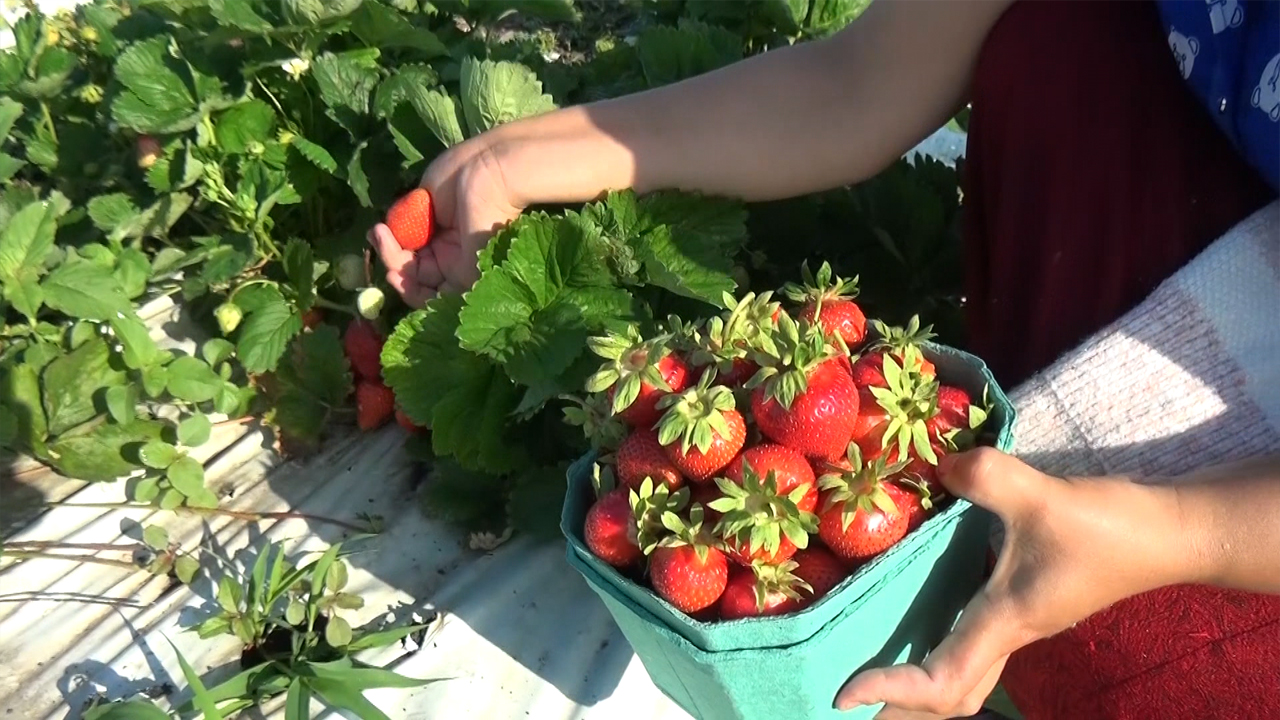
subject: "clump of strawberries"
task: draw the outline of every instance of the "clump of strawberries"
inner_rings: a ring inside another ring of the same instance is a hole
[[[856,302],[857,281],[840,279],[825,262],[816,274],[803,267],[803,284],[787,284],[782,293],[795,305],[789,313],[767,293],[725,298],[725,312],[690,324],[674,317],[648,337],[636,327],[589,340],[590,348],[605,361],[587,383],[588,397],[565,414],[583,428],[601,454],[596,475],[617,479],[617,487],[599,486],[583,530],[588,549],[605,562],[645,582],[674,607],[703,622],[802,611],[923,524],[948,499],[935,471],[940,456],[973,446],[989,411],[961,388],[944,383],[922,347],[933,336],[914,319],[901,329],[867,318]]]

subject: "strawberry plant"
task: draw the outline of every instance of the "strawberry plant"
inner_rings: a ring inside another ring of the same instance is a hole
[[[597,367],[586,338],[634,325],[649,332],[674,315],[704,315],[723,306],[725,294],[777,284],[774,269],[820,253],[870,269],[857,280],[858,303],[889,318],[917,307],[931,319],[958,306],[953,272],[945,269],[958,207],[954,171],[928,162],[902,163],[862,186],[779,203],[750,204],[669,192],[641,198],[620,191],[590,205],[532,211],[501,232],[480,257],[482,278],[465,297],[443,297],[412,313],[382,284],[363,243],[364,230],[381,218],[400,223],[413,247],[430,241],[434,220],[429,196],[411,191],[429,161],[444,149],[502,123],[562,106],[667,84],[775,47],[831,33],[861,13],[864,0],[597,3],[368,0],[362,2],[93,0],[74,10],[45,15],[33,7],[13,26],[14,45],[0,55],[0,371],[0,448],[33,456],[66,475],[95,482],[129,477],[130,497],[167,508],[209,507],[218,500],[204,485],[196,450],[222,422],[258,417],[277,428],[285,452],[313,450],[335,426],[372,430],[396,421],[410,431],[409,448],[438,466],[423,501],[433,511],[485,532],[546,524],[534,509],[556,503],[562,468],[588,444],[561,419],[589,420],[567,397]],[[769,302],[752,298],[737,314],[686,339],[717,360],[718,384],[739,388],[758,366],[740,348]],[[152,339],[138,308],[170,296],[202,337],[193,345]],[[853,282],[821,274],[800,292],[841,305],[854,296]],[[620,364],[616,382],[623,400],[647,386],[642,365]],[[750,237],[794,237],[787,247],[747,246]]]

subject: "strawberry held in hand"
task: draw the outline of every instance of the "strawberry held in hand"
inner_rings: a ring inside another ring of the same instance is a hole
[[[432,197],[425,188],[416,188],[397,200],[387,212],[385,223],[400,246],[406,250],[416,251],[428,245],[434,233],[434,209]]]
[[[657,406],[658,401],[668,393],[684,391],[690,383],[689,369],[685,361],[666,346],[666,337],[648,340],[641,337],[638,328],[631,325],[625,335],[611,333],[605,336],[588,338],[588,346],[594,353],[607,361],[587,381],[586,389],[590,392],[608,392],[613,412],[634,428],[653,428],[663,413]]]
[[[837,337],[844,343],[846,349],[856,347],[865,339],[867,320],[862,310],[852,299],[858,295],[857,277],[847,280],[834,276],[831,266],[824,261],[815,277],[809,270],[807,262],[802,265],[803,285],[788,283],[783,290],[792,301],[804,304],[797,319],[820,325],[828,336]]]
[[[776,442],[798,450],[806,456],[821,459],[839,457],[844,453],[857,421],[859,409],[859,395],[848,370],[847,356],[828,340],[819,326],[805,322],[797,323],[784,315],[779,318],[777,330],[766,342],[766,350],[757,354],[763,369],[746,385],[752,389],[751,410],[757,425],[764,435]]]
[[[716,374],[715,368],[707,368],[697,385],[679,394],[666,395],[656,406],[665,411],[658,425],[658,440],[671,462],[693,482],[705,482],[729,464],[743,447],[746,437],[746,425],[743,417],[735,408],[735,397],[728,387],[711,384]]]

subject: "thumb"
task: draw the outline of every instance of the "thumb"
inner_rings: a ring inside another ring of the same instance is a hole
[[[1006,522],[1041,501],[1054,483],[1054,479],[1010,455],[990,447],[980,447],[969,451],[947,455],[940,459],[938,466],[938,478],[948,491],[992,512]]]

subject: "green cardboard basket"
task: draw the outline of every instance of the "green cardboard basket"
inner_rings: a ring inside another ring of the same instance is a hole
[[[592,497],[591,468],[595,456],[587,455],[570,467],[561,527],[568,541],[567,558],[603,601],[658,688],[698,720],[870,720],[880,708],[868,707],[845,713],[832,709],[835,693],[851,675],[863,669],[920,660],[941,641],[982,582],[992,516],[959,497],[898,544],[865,565],[812,606],[790,615],[705,623],[689,617],[646,588],[595,557],[586,546],[581,531]],[[981,359],[951,348],[929,343],[924,350],[946,382],[962,387],[979,399],[986,384],[992,409],[983,440],[1006,452],[1012,451],[1015,411]]]

